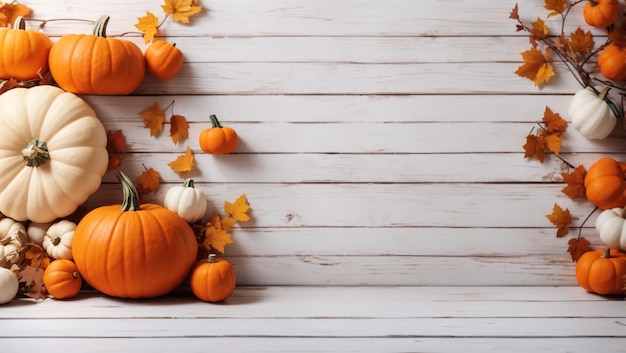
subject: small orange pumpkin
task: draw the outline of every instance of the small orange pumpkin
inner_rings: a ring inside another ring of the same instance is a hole
[[[200,133],[199,140],[199,144],[201,148],[205,153],[218,154],[225,154],[233,152],[236,150],[238,143],[238,136],[235,130],[229,127],[222,127],[220,123],[215,115],[211,115],[210,117],[212,124],[212,128],[205,129]]]
[[[82,279],[76,265],[73,261],[65,259],[59,259],[51,262],[45,269],[43,280],[47,290],[50,295],[57,299],[66,299],[75,297],[80,291],[82,284]]]
[[[624,276],[626,276],[626,253],[613,249],[605,248],[587,252],[580,257],[576,266],[576,277],[577,281],[581,287],[588,291],[602,295],[621,294],[625,294],[624,285]]]
[[[611,44],[602,50],[598,57],[598,65],[602,74],[607,78],[614,81],[626,81],[626,48],[622,48],[612,44]]]
[[[158,40],[155,41],[146,49],[145,54],[146,66],[149,72],[155,77],[161,80],[168,80],[174,77],[180,70],[183,64],[184,60],[183,54],[175,45],[165,41]]]
[[[72,249],[74,260],[85,281],[98,291],[111,296],[126,298],[151,298],[166,294],[184,282],[197,258],[198,247],[194,231],[184,219],[161,205],[145,203],[140,205],[137,191],[131,180],[121,171],[117,176],[122,185],[124,199],[121,205],[102,206],[92,210],[80,220],[75,231]]]
[[[49,55],[49,67],[53,78],[58,85],[67,91],[79,94],[120,95],[125,95],[134,91],[142,83],[145,73],[145,58],[140,48],[131,41],[106,37],[106,27],[110,17],[105,15],[100,17],[95,23],[92,35],[78,34],[72,34],[63,36],[53,45]]]
[[[626,204],[626,187],[625,174],[626,164],[608,157],[604,157],[595,162],[588,170],[584,180],[587,199],[601,209],[609,209],[619,207],[624,207]]]
[[[2,48],[0,55],[0,78],[8,79],[11,78],[21,81],[35,79],[45,74],[48,68],[48,54],[53,44],[47,35],[42,32],[31,30],[25,30],[25,22],[23,17],[19,16],[15,21],[13,29],[3,28],[0,29],[0,48]]]
[[[583,10],[584,20],[588,25],[600,28],[606,28],[613,24],[618,20],[620,12],[620,5],[618,0],[589,0]]]
[[[218,302],[226,300],[233,292],[236,286],[236,274],[231,264],[226,259],[217,259],[215,254],[209,254],[207,260],[202,260],[198,261],[191,271],[190,280],[190,286],[193,293],[198,299],[209,302]]]

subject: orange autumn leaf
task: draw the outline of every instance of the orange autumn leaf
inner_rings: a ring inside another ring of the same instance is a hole
[[[138,23],[134,25],[137,29],[143,33],[144,42],[147,43],[153,40],[158,30],[159,20],[153,13],[147,11],[145,16],[138,18]]]
[[[540,38],[545,37],[548,33],[548,29],[544,21],[540,18],[538,18],[537,21],[531,23],[532,28],[531,32],[535,37]]]
[[[223,229],[229,229],[235,226],[236,224],[236,220],[231,217],[226,217],[221,219],[221,225]]]
[[[24,17],[28,16],[31,12],[30,8],[22,4],[15,2],[5,3],[0,6],[0,27],[6,27],[9,25],[13,25],[17,17],[21,16]]]
[[[141,194],[153,193],[156,192],[160,184],[160,173],[152,168],[145,170],[142,174],[138,176],[137,180],[138,182],[137,187],[137,191]]]
[[[224,209],[225,213],[237,221],[241,221],[245,222],[250,220],[250,218],[247,214],[250,208],[245,194],[243,194],[233,203],[226,201],[224,204]]]
[[[608,37],[612,44],[622,48],[626,47],[626,21],[622,21],[621,25],[619,27],[615,27],[608,35]]]
[[[170,135],[174,144],[176,144],[182,139],[188,139],[189,135],[189,124],[184,116],[178,115],[173,115],[170,119]]]
[[[568,2],[565,0],[545,0],[545,3],[544,8],[547,10],[552,11],[548,14],[548,18],[554,16],[562,14],[568,6]]]
[[[125,153],[127,149],[126,144],[126,140],[121,130],[115,131],[107,131],[107,150],[109,158],[108,170],[113,170],[121,166],[122,160],[120,153]]]
[[[51,261],[50,257],[47,253],[42,247],[38,246],[30,246],[24,255],[25,260],[32,266],[40,268],[45,270]]]
[[[169,165],[175,173],[183,174],[188,172],[192,170],[195,164],[193,153],[189,147],[187,147],[185,154],[178,157],[173,161],[167,164]]]
[[[548,48],[545,55],[538,49],[532,48],[521,53],[522,56],[525,63],[516,70],[515,73],[520,76],[534,81],[535,86],[538,86],[549,81],[551,77],[555,75],[552,65],[549,63],[550,53]]]
[[[546,130],[549,134],[557,134],[559,135],[565,131],[567,127],[567,121],[561,117],[558,113],[554,113],[547,105],[544,111],[544,116],[542,121]]]
[[[508,18],[518,20],[519,18],[519,14],[518,4],[515,4],[514,8],[511,11]]]
[[[203,243],[202,242],[202,246],[205,250],[210,251],[210,249],[214,249],[220,252],[220,253],[224,253],[224,247],[229,244],[233,243],[231,236],[222,225],[219,216],[214,212],[207,223],[206,226]]]
[[[198,13],[202,10],[202,6],[198,5],[195,0],[165,0],[165,5],[162,5],[162,8],[166,15],[172,15],[172,20],[175,22],[185,23],[189,23],[189,18],[194,15]]]
[[[548,149],[550,151],[557,155],[559,154],[562,143],[562,139],[556,134],[549,134],[544,137],[545,145]]]
[[[589,31],[586,32],[579,27],[578,27],[576,31],[572,33],[568,42],[572,52],[581,56],[585,55],[590,53],[594,45],[591,32]]]
[[[564,181],[567,185],[561,191],[569,197],[573,199],[586,196],[586,191],[584,181],[586,174],[586,169],[581,165],[576,167],[572,173],[561,173]]]
[[[546,145],[545,138],[537,135],[529,134],[526,138],[526,142],[523,146],[525,153],[524,157],[529,158],[536,157],[540,162],[544,163]]]
[[[553,212],[545,216],[550,220],[550,221],[557,229],[557,237],[562,237],[569,233],[569,226],[572,221],[571,215],[569,209],[563,210],[560,206],[555,203],[553,207]]]
[[[577,262],[584,253],[591,250],[589,241],[587,241],[582,235],[579,239],[573,238],[569,240],[568,245],[568,250],[567,250],[570,254],[573,262]]]
[[[146,109],[140,113],[144,121],[145,127],[150,129],[150,135],[153,136],[157,135],[162,129],[163,125],[164,118],[164,114],[163,110],[158,103],[155,102],[152,107]]]

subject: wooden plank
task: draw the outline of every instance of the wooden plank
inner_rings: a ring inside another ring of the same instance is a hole
[[[322,0],[311,2],[304,0],[291,1],[271,0],[262,1],[248,0],[234,0],[227,3],[215,0],[205,0],[201,4],[206,10],[192,19],[192,27],[169,23],[160,29],[168,35],[203,36],[271,36],[284,35],[331,36],[368,36],[375,35],[398,36],[443,36],[516,35],[515,22],[508,17],[515,3],[492,0],[470,3],[460,0],[432,3],[427,6],[411,0],[389,0],[383,4],[374,0]],[[152,1],[144,0],[131,3],[120,0],[112,0],[108,3],[98,2],[87,4],[79,0],[66,0],[52,4],[44,0],[30,0],[28,5],[35,10],[34,17],[44,19],[75,17],[94,20],[101,14],[106,13],[112,17],[109,33],[113,35],[136,30],[133,26],[139,17],[150,11],[158,15],[162,14],[160,7]],[[90,25],[70,22],[51,22],[45,28],[50,35],[90,32]],[[539,16],[545,19],[549,13],[541,2],[535,3],[531,2],[520,5],[520,17],[533,22]],[[572,33],[582,21],[582,11],[572,11],[564,33]],[[560,22],[556,16],[546,22],[556,31]],[[602,33],[598,29],[593,33]]]

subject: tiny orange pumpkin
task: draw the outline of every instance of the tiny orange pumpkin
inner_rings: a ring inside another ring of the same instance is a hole
[[[45,269],[43,280],[47,290],[50,295],[57,299],[66,299],[75,297],[80,291],[82,284],[82,278],[76,265],[73,261],[66,259],[59,259],[51,262]]]
[[[146,50],[144,54],[146,62],[146,67],[153,76],[161,80],[168,80],[174,77],[180,70],[184,61],[183,53],[173,44],[162,40],[158,40],[153,42]]]
[[[200,147],[205,153],[218,154],[225,154],[233,152],[236,150],[238,143],[238,136],[235,130],[229,127],[222,127],[222,126],[215,115],[211,115],[210,118],[212,123],[212,127],[204,130],[200,133],[199,140]]]
[[[207,260],[199,260],[192,269],[190,276],[190,286],[193,293],[198,299],[209,302],[218,302],[226,300],[233,292],[236,286],[236,274],[230,262],[224,259],[217,259],[215,254],[209,254]]]
[[[600,28],[607,28],[618,20],[620,12],[620,5],[618,0],[589,0],[583,9],[584,20],[588,25]]]
[[[614,81],[626,81],[626,48],[619,47],[614,44],[611,44],[602,50],[598,57],[598,65],[602,74],[607,78]]]
[[[605,248],[587,252],[580,257],[576,266],[576,278],[580,286],[587,291],[603,295],[622,294],[626,293],[624,289],[624,277],[626,274],[626,253],[613,249]]]
[[[608,157],[604,157],[596,161],[588,170],[584,180],[584,184],[588,200],[597,206],[601,209],[608,209],[618,207],[624,207],[626,204],[626,188],[625,173],[626,165],[613,159]]]

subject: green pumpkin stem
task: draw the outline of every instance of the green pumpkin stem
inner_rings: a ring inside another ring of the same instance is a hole
[[[616,118],[620,118],[620,114],[619,110],[613,101],[612,101],[607,97],[609,90],[610,92],[611,87],[605,87],[601,92],[596,89],[595,87],[591,86],[589,86],[595,94],[607,104]]]
[[[15,20],[13,24],[13,29],[20,30],[25,30],[26,28],[25,24],[25,20],[23,16],[18,16]]]
[[[24,160],[27,166],[33,167],[37,167],[47,162],[50,157],[46,142],[39,140],[34,139],[30,141],[27,145],[21,152]]]
[[[213,128],[222,128],[222,127],[216,116],[216,115],[212,114],[214,115],[210,115],[210,118],[212,125]]]
[[[92,31],[92,34],[101,37],[106,38],[106,30],[110,16],[106,15],[103,15],[98,18],[94,24]]]
[[[194,183],[193,179],[189,178],[188,179],[187,178],[183,184],[184,187],[189,187],[194,188]]]
[[[123,172],[119,172],[117,176],[118,181],[121,183],[123,192],[123,201],[121,207],[122,211],[140,211],[140,203],[138,193],[133,183],[127,175]]]

